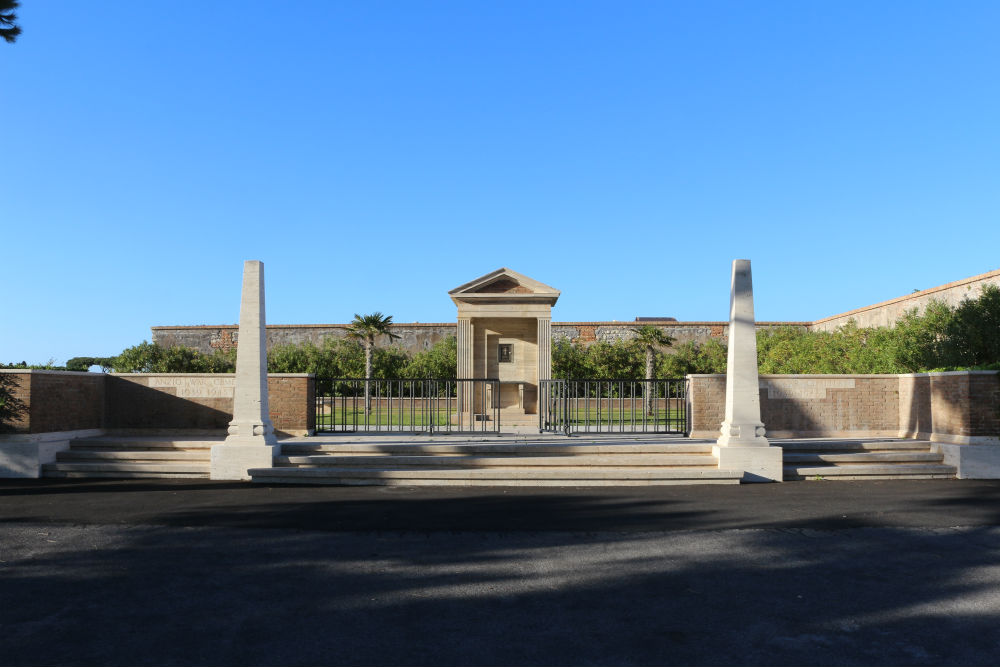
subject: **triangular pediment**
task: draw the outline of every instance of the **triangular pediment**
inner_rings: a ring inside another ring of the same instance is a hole
[[[559,290],[510,269],[504,267],[468,282],[450,291],[449,295],[454,299],[508,299],[517,300],[526,299],[536,300],[540,298],[554,303],[560,294]]]

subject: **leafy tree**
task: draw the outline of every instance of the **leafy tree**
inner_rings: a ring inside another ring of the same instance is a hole
[[[673,353],[662,355],[658,364],[657,376],[664,378],[680,378],[690,374],[704,374],[725,373],[727,363],[727,347],[717,340],[712,339],[699,343],[691,341],[683,343],[673,348]]]
[[[144,341],[138,345],[125,349],[114,359],[113,370],[120,373],[155,372],[163,357],[163,347]]]
[[[88,371],[91,366],[97,365],[101,367],[102,371],[106,373],[110,371],[114,364],[114,357],[75,357],[70,359],[66,363],[66,370],[73,371]]]
[[[359,341],[363,346],[365,358],[365,413],[369,414],[371,410],[371,396],[369,379],[373,377],[373,368],[372,364],[376,340],[378,336],[387,336],[390,340],[401,338],[389,330],[393,320],[391,315],[383,316],[382,312],[377,312],[363,316],[355,313],[354,319],[346,329],[348,338]]]
[[[586,378],[590,376],[587,349],[582,343],[569,341],[564,339],[554,343],[552,347],[552,377],[556,379],[569,379]]]
[[[14,10],[18,8],[20,4],[19,0],[0,0],[0,36],[8,43],[14,43],[23,30],[16,24],[17,16]]]
[[[449,336],[434,344],[431,348],[417,352],[403,370],[403,377],[415,379],[453,379],[457,377],[457,341],[455,336]]]
[[[954,310],[952,316],[944,326],[944,356],[948,365],[969,366],[980,366],[994,364],[1000,361],[1000,288],[994,285],[986,285],[978,299],[964,299]]]
[[[235,350],[224,352],[218,351],[212,355],[203,354],[192,348],[181,346],[174,346],[166,348],[143,340],[141,344],[128,348],[112,360],[112,367],[115,372],[129,373],[226,373],[235,371]]]
[[[654,325],[643,325],[636,330],[633,341],[643,349],[645,356],[645,371],[644,378],[647,382],[644,394],[644,407],[647,414],[651,414],[652,410],[653,386],[651,382],[654,378],[656,353],[659,349],[670,346],[676,341]]]
[[[14,428],[13,423],[20,419],[26,409],[26,405],[18,398],[14,395],[14,391],[17,384],[17,377],[13,374],[0,373],[0,432],[11,432]]]

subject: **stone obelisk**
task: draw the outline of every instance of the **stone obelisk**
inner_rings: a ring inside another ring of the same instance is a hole
[[[211,479],[250,479],[247,469],[271,467],[274,455],[278,453],[279,448],[269,415],[267,375],[265,299],[263,262],[248,259],[244,264],[233,410],[233,419],[228,426],[228,436],[223,444],[213,446],[211,453]]]
[[[782,451],[780,447],[771,447],[765,436],[765,429],[760,416],[759,382],[751,268],[750,260],[738,259],[733,261],[730,300],[730,316],[728,338],[725,416],[721,426],[721,434],[713,451],[720,461],[720,469],[743,469],[745,481],[782,481]]]

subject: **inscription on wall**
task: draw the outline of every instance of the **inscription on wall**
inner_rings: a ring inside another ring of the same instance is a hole
[[[207,378],[196,377],[192,378],[164,377],[151,377],[148,384],[152,388],[175,388],[177,397],[188,398],[230,398],[234,397],[235,378],[231,377]]]
[[[812,379],[796,378],[794,379],[760,379],[759,384],[760,388],[767,388],[769,399],[826,399],[828,389],[855,389],[855,379]]]

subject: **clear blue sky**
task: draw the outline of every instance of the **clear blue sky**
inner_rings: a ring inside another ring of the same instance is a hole
[[[403,321],[453,321],[448,289],[504,265],[563,290],[554,320],[606,320],[665,315],[685,320],[727,319],[730,260],[752,259],[758,320],[810,320],[1000,267],[1000,2],[597,2],[573,1],[139,2],[22,0],[20,41],[0,47],[0,279],[0,361],[61,362],[72,356],[110,355],[150,337],[150,325],[233,323],[238,317],[242,260],[261,259],[266,267],[269,323],[330,323],[377,310]]]

